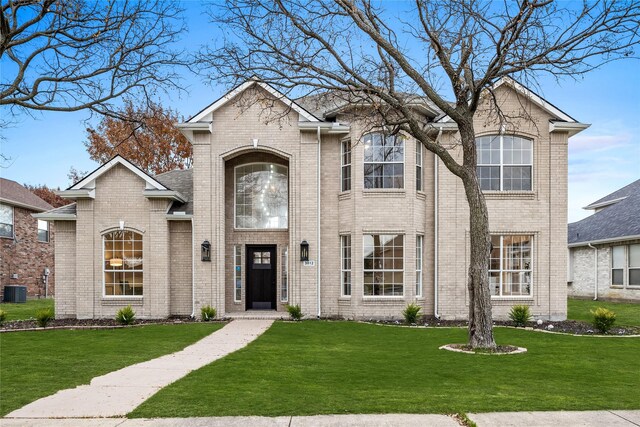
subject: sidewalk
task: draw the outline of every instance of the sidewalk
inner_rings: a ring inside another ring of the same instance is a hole
[[[435,414],[370,414],[368,415],[339,415],[260,417],[225,417],[191,418],[139,419],[107,418],[75,419],[0,419],[0,426],[5,427],[154,427],[299,427],[305,426],[316,427],[336,427],[340,426],[355,427],[429,426],[440,427],[456,427],[461,425],[451,416]],[[627,427],[640,426],[640,410],[630,411],[516,412],[498,413],[468,414],[468,417],[480,427],[506,426],[549,427],[598,427],[602,426],[613,427]]]
[[[127,367],[92,379],[90,385],[82,385],[72,389],[61,390],[50,396],[40,399],[10,413],[5,417],[12,418],[80,418],[123,417],[134,409],[162,388],[183,377],[189,373],[244,347],[259,336],[271,326],[274,320],[235,320],[208,336],[178,352]],[[0,425],[5,426],[8,421],[2,418]],[[40,425],[51,425],[52,419]],[[16,425],[34,425],[30,422]],[[86,420],[86,422],[96,422],[101,420]],[[60,425],[77,425],[72,423]]]

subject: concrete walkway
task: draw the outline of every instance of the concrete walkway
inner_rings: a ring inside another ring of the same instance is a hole
[[[211,427],[300,427],[304,426],[315,427],[361,426],[366,427],[417,426],[431,427],[459,427],[458,422],[451,416],[435,414],[370,414],[368,415],[334,415],[263,417],[225,417],[146,419],[125,419],[121,418],[81,419],[0,419],[0,426],[5,427]],[[467,414],[480,427],[524,426],[531,427],[629,427],[640,426],[640,411],[626,411],[522,412]]]
[[[208,336],[178,352],[127,367],[92,379],[90,384],[59,391],[53,395],[38,400],[8,414],[6,418],[78,418],[123,417],[161,389],[191,372],[244,347],[259,336],[271,326],[273,319],[261,320],[235,320]],[[4,427],[9,420],[3,419],[0,424]],[[43,425],[51,425],[50,420]],[[16,425],[33,425],[28,423]]]

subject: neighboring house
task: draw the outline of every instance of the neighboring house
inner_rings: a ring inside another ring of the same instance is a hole
[[[31,297],[40,296],[52,296],[54,292],[54,237],[53,226],[45,220],[33,218],[32,214],[51,210],[52,206],[15,181],[0,178],[0,291],[4,290],[4,285],[22,285],[27,287],[27,296]]]
[[[573,296],[609,299],[623,299],[640,301],[640,179],[624,187],[585,207],[596,212],[584,219],[568,225],[569,266],[568,293]]]
[[[328,96],[306,98],[293,102],[262,82],[249,80],[178,126],[193,144],[194,169],[149,176],[120,156],[112,159],[61,194],[77,203],[39,216],[56,222],[57,316],[85,318],[112,317],[121,307],[131,304],[139,317],[155,318],[173,315],[200,315],[201,306],[213,305],[221,316],[261,309],[283,312],[286,304],[300,304],[305,315],[353,318],[398,317],[409,302],[421,305],[424,314],[464,320],[468,314],[467,273],[469,258],[469,210],[461,182],[411,137],[367,130],[351,112],[363,104],[337,103]],[[490,110],[485,103],[475,122],[478,137],[480,182],[486,192],[493,246],[490,270],[493,313],[503,319],[514,304],[528,304],[536,318],[566,319],[567,138],[587,127],[512,80],[503,80],[494,87],[495,97],[510,120],[503,127],[487,115]],[[461,156],[456,125],[429,102],[417,98],[412,106],[458,160]],[[265,116],[281,118],[277,121],[265,120]]]

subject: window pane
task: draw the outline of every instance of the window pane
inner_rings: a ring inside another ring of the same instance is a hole
[[[640,268],[635,268],[637,269],[629,269],[629,286],[640,286]]]
[[[0,204],[0,236],[5,237],[13,237],[13,209],[11,206]]]
[[[404,139],[399,136],[385,136],[379,133],[365,135],[364,140],[364,188],[404,188]]]
[[[627,248],[629,248],[629,267],[632,268],[640,268],[640,244],[634,244],[636,245],[631,245]]]
[[[117,230],[103,235],[103,249],[104,257],[103,261],[104,275],[104,294],[108,296],[143,296],[143,264],[142,235],[128,230]]]
[[[614,246],[612,249],[612,253],[613,255],[612,260],[612,264],[613,268],[624,268],[624,264],[625,264],[624,260],[625,256],[624,252],[624,246]]]
[[[623,284],[623,270],[621,269],[613,269],[612,272],[612,284],[614,285],[618,285],[622,286]]]
[[[379,235],[364,235],[363,241],[364,255],[364,294],[369,295],[392,296],[402,296],[404,276],[403,270],[404,244],[404,235]]]
[[[235,215],[237,228],[265,229],[272,228],[288,228],[288,169],[284,166],[274,164],[260,163],[237,167],[235,173],[236,195],[236,211]]]

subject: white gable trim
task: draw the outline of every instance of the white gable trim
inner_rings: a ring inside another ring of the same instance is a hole
[[[194,123],[199,122],[229,102],[229,101],[255,84],[259,86],[271,94],[308,121],[315,122],[319,121],[317,118],[290,99],[269,85],[256,79],[252,79],[247,81],[241,85],[232,90],[203,110],[191,119],[186,122],[189,123]]]
[[[169,189],[166,187],[133,164],[119,155],[118,155],[102,165],[90,174],[68,189],[67,191],[74,190],[90,190],[95,188],[95,180],[113,167],[119,164],[125,167],[146,182],[146,189],[165,190]]]

